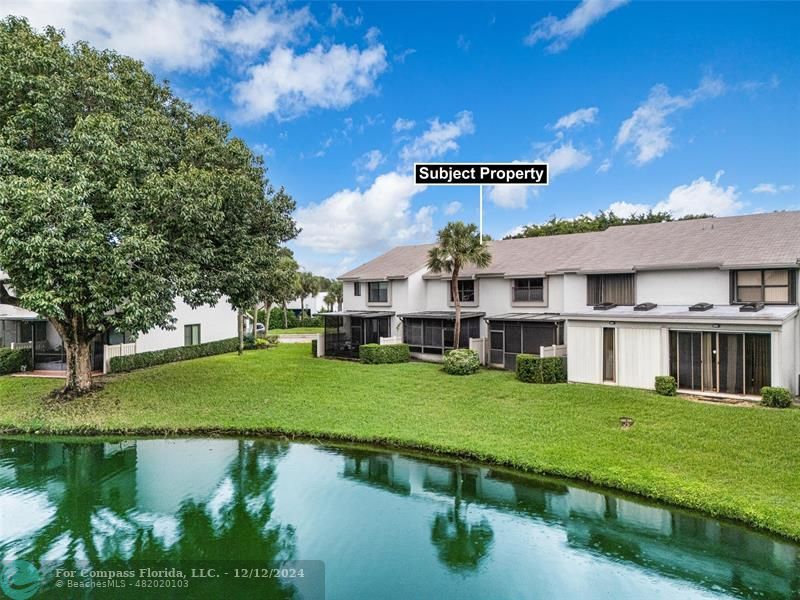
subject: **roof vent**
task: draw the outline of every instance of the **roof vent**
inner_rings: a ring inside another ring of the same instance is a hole
[[[700,302],[690,306],[688,311],[701,312],[706,311],[714,307],[714,305],[709,303],[704,302]]]
[[[649,311],[657,307],[657,304],[650,302],[644,302],[646,303],[641,303],[634,306],[634,311]]]
[[[608,310],[617,307],[617,304],[612,302],[605,302],[598,304],[594,305],[594,310]]]
[[[765,305],[763,302],[750,302],[752,303],[747,303],[740,306],[739,311],[742,312],[757,312],[763,309]]]

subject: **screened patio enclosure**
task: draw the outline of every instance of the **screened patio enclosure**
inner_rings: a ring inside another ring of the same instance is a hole
[[[760,395],[762,387],[771,385],[771,335],[767,333],[735,333],[716,331],[681,331],[671,330],[670,335],[670,374],[677,379],[678,389],[731,394]]]
[[[360,344],[379,343],[380,337],[391,337],[391,322],[394,312],[388,311],[342,311],[321,313],[324,323],[325,356],[336,356],[346,358],[358,358]]]
[[[564,319],[557,313],[508,313],[487,318],[489,333],[489,364],[493,366],[512,370],[516,368],[516,356],[521,353],[539,355],[543,346],[562,345],[564,341]]]
[[[409,349],[412,353],[442,355],[447,350],[454,349],[454,337],[455,311],[424,311],[399,315],[403,323],[403,330],[404,342],[409,345]],[[469,348],[469,338],[480,338],[480,320],[486,313],[480,312],[461,311],[461,328],[459,342],[459,348]]]

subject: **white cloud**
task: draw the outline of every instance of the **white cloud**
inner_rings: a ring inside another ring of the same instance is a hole
[[[629,216],[634,213],[642,213],[651,210],[655,212],[669,212],[675,217],[682,217],[692,214],[711,214],[715,216],[727,216],[739,213],[745,205],[739,200],[739,193],[734,186],[722,186],[719,181],[725,172],[719,169],[712,180],[708,180],[703,177],[696,179],[689,184],[677,186],[670,193],[667,198],[654,205],[616,202],[609,206],[609,210],[613,211],[620,216]]]
[[[266,5],[254,11],[241,6],[229,17],[213,3],[196,0],[146,0],[138,2],[111,0],[102,2],[35,0],[12,0],[4,4],[4,13],[27,17],[33,26],[40,28],[50,24],[65,29],[69,41],[86,40],[96,47],[113,49],[141,60],[152,66],[158,66],[171,71],[205,69],[216,61],[222,49],[240,53],[252,53],[294,40],[314,21],[308,7],[293,11],[281,5]]]
[[[488,196],[491,202],[503,208],[516,209],[525,208],[527,205],[527,200],[530,193],[529,188],[525,186],[507,185],[501,186],[494,186],[489,189]]]
[[[234,101],[239,106],[241,118],[249,121],[273,115],[281,119],[293,118],[313,108],[345,108],[365,96],[376,92],[376,78],[387,69],[385,48],[381,45],[374,45],[361,50],[356,46],[334,45],[326,48],[319,44],[306,53],[297,55],[291,49],[280,47],[274,50],[266,62],[250,68],[248,79],[237,84],[234,89]]]
[[[363,16],[360,10],[358,15],[352,18],[348,18],[343,8],[335,3],[331,5],[331,12],[329,20],[331,26],[335,27],[339,24],[352,27],[361,25],[363,21]]]
[[[404,64],[406,59],[411,55],[417,52],[417,50],[413,48],[409,48],[401,51],[395,54],[394,57],[395,62],[402,64]]]
[[[400,159],[408,165],[414,162],[425,161],[441,156],[450,151],[458,150],[459,146],[457,141],[461,136],[474,133],[475,129],[472,113],[468,111],[462,111],[456,115],[455,121],[441,123],[438,118],[431,119],[429,128],[422,134],[403,147],[400,151]]]
[[[786,192],[794,190],[794,185],[778,185],[774,183],[761,183],[751,189],[751,193],[764,193],[773,195],[782,192]]]
[[[635,149],[634,161],[638,164],[642,165],[662,156],[672,146],[671,137],[673,127],[668,124],[667,118],[677,111],[690,108],[699,101],[720,96],[725,90],[725,83],[720,79],[706,77],[700,83],[698,87],[684,95],[671,96],[666,85],[658,84],[652,88],[648,97],[640,106],[636,108],[630,117],[622,123],[616,137],[616,148],[631,144]]]
[[[398,118],[395,122],[393,126],[394,131],[397,132],[409,130],[414,128],[417,123],[413,120],[401,118]]]
[[[612,212],[618,216],[625,218],[630,217],[636,214],[641,214],[648,213],[652,208],[652,206],[645,204],[630,203],[622,201],[613,203],[609,206],[608,211]]]
[[[504,233],[501,237],[503,239],[515,236],[521,234],[524,230],[525,226],[519,225]]]
[[[594,123],[596,119],[599,109],[596,107],[590,107],[588,108],[581,108],[559,118],[553,127],[555,129],[567,129],[575,127],[580,127],[584,125]]]
[[[324,253],[356,252],[367,249],[381,249],[402,242],[406,243],[429,235],[432,230],[432,207],[424,207],[413,213],[411,199],[426,188],[414,184],[413,176],[390,172],[378,176],[368,189],[340,190],[319,203],[306,206],[296,210],[296,219],[302,230],[297,239],[297,244]]]
[[[379,150],[375,149],[365,153],[353,163],[355,167],[361,170],[371,172],[376,170],[379,166],[385,162],[385,157]]]
[[[600,20],[612,11],[628,2],[630,0],[582,0],[580,4],[562,20],[551,15],[542,19],[532,26],[530,33],[523,39],[526,45],[534,45],[540,41],[550,42],[546,49],[549,53],[557,53],[566,49],[573,40],[581,36],[589,26]]]
[[[543,159],[549,166],[549,173],[550,177],[555,177],[566,172],[582,169],[590,163],[592,158],[588,152],[575,148],[571,142],[564,142],[551,150]]]
[[[471,41],[463,34],[459,34],[456,42],[456,46],[461,50],[465,52],[468,52],[471,46]]]
[[[444,214],[449,216],[458,213],[462,208],[461,202],[456,201],[452,201],[446,205],[444,210]]]
[[[603,173],[608,172],[611,168],[613,163],[612,162],[609,158],[605,158],[602,162],[598,167],[596,171],[596,173]]]

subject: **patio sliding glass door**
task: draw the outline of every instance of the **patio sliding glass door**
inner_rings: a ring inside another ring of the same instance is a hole
[[[771,384],[771,334],[683,331],[670,331],[670,374],[677,379],[679,389],[735,394],[759,395],[761,387]]]

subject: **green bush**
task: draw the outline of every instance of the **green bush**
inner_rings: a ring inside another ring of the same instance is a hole
[[[766,386],[761,388],[762,404],[766,406],[777,408],[789,408],[792,404],[792,397],[791,393],[788,389],[781,387],[774,387]]]
[[[22,349],[0,348],[0,375],[2,375],[19,372],[24,365],[27,368],[31,368],[31,351],[27,349]]]
[[[478,371],[480,367],[480,360],[476,351],[469,349],[464,348],[452,350],[444,356],[443,363],[443,370],[447,373],[453,375],[467,375],[472,374]]]
[[[131,355],[112,358],[110,362],[110,370],[115,373],[135,370],[168,363],[237,351],[238,347],[238,337],[195,345],[139,353]]]
[[[516,377],[521,381],[529,383],[551,384],[552,383],[563,383],[567,381],[567,375],[564,357],[541,357],[529,354],[518,354],[516,360]]]
[[[666,396],[676,396],[677,392],[677,382],[675,378],[671,376],[655,376],[655,390],[659,395]]]
[[[271,346],[277,345],[279,342],[279,336],[277,335],[266,335],[263,339]]]
[[[408,362],[410,357],[409,348],[407,344],[390,344],[386,345],[372,344],[364,344],[359,347],[359,357],[362,363],[369,364],[384,364]]]
[[[269,329],[284,329],[284,320],[283,309],[280,307],[275,307],[270,311]],[[288,328],[293,328],[298,326],[298,319],[290,309],[287,313],[287,324]]]

